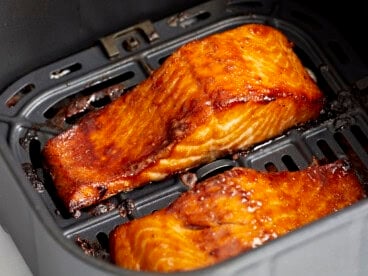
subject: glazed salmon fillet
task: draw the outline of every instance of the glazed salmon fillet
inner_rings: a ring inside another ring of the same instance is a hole
[[[323,95],[293,50],[293,45],[284,34],[272,27],[258,24],[250,24],[190,42],[178,49],[147,79],[111,103],[98,110],[88,114],[72,127],[48,141],[43,150],[45,164],[54,182],[58,195],[70,212],[89,206],[120,192],[127,191],[214,160],[225,155],[246,149],[256,144],[281,134],[289,128],[317,118],[323,106]]]
[[[114,263],[126,269],[142,271],[169,272],[198,269],[212,265],[268,242],[350,205],[366,197],[365,193],[354,172],[342,160],[322,166],[314,165],[302,171],[292,172],[260,172],[247,168],[234,168],[197,184],[193,189],[183,194],[179,198],[166,208],[146,216],[118,226],[110,233],[110,253]]]

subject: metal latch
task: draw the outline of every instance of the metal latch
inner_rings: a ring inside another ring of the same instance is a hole
[[[156,31],[151,21],[147,20],[120,31],[117,32],[102,38],[100,40],[109,58],[112,59],[119,57],[120,52],[117,46],[117,42],[116,42],[118,38],[131,32],[138,31],[142,33],[149,43],[151,43],[156,40],[159,39],[159,35]],[[138,46],[138,42],[134,37],[130,37],[124,42],[128,47],[129,50],[132,50]]]

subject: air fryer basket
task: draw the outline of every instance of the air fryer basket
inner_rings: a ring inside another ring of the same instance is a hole
[[[109,103],[145,79],[178,47],[189,41],[249,23],[264,23],[280,29],[295,43],[295,50],[305,65],[315,76],[318,84],[327,97],[326,108],[317,120],[301,127],[291,129],[279,137],[255,146],[246,152],[227,157],[191,170],[200,180],[235,166],[243,166],[263,170],[286,170],[293,171],[305,168],[316,158],[322,163],[331,162],[341,158],[347,159],[357,172],[363,186],[368,190],[368,121],[364,91],[367,85],[368,68],[356,57],[347,44],[328,22],[300,7],[289,3],[286,7],[275,1],[231,1],[213,0],[179,13],[156,21],[146,20],[102,38],[93,46],[33,71],[12,84],[0,94],[0,159],[1,187],[0,216],[1,222],[9,231],[35,275],[114,275],[147,274],[142,272],[132,272],[117,267],[110,263],[107,240],[109,232],[117,225],[143,216],[168,205],[188,188],[178,174],[163,181],[151,184],[127,193],[121,193],[96,206],[79,211],[72,215],[64,210],[53,190],[52,182],[42,167],[41,149],[48,139],[72,125],[82,116]],[[367,275],[368,269],[368,203],[364,200],[337,213],[302,228],[246,253],[214,266],[189,273],[201,275],[246,275],[309,275],[313,274],[336,275]]]

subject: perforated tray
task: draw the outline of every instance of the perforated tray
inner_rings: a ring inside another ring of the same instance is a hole
[[[368,150],[368,119],[362,91],[366,89],[368,70],[358,59],[331,25],[298,6],[284,6],[276,1],[224,1],[214,0],[198,6],[179,14],[155,22],[145,21],[101,39],[95,46],[57,61],[28,74],[0,94],[0,163],[1,181],[0,222],[10,232],[35,275],[129,275],[133,273],[110,264],[107,242],[109,232],[117,225],[143,216],[166,206],[187,190],[187,186],[175,175],[161,182],[148,185],[130,192],[117,195],[95,207],[86,209],[71,215],[64,210],[55,194],[51,180],[43,171],[40,152],[46,140],[69,127],[81,116],[110,102],[142,81],[154,70],[176,49],[188,41],[248,23],[265,23],[280,29],[295,43],[297,54],[315,76],[320,87],[327,97],[326,107],[318,120],[302,127],[291,129],[282,135],[234,156],[230,156],[191,170],[200,180],[235,166],[251,167],[260,170],[288,170],[293,171],[305,168],[316,158],[322,162],[331,162],[340,158],[348,158],[356,170],[363,185],[367,186]],[[368,203],[364,200],[340,212],[325,218],[256,249],[212,267],[196,271],[190,274],[207,275],[296,275],[368,275],[368,237]]]

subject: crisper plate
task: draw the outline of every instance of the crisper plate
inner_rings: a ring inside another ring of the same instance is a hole
[[[39,228],[45,231],[48,239],[56,240],[70,258],[81,260],[92,270],[105,271],[107,275],[131,273],[110,264],[108,248],[108,234],[116,225],[138,218],[165,207],[188,189],[178,174],[163,181],[144,186],[127,193],[121,193],[96,206],[84,209],[72,215],[66,212],[56,196],[52,181],[43,169],[41,150],[47,140],[73,125],[80,117],[113,101],[149,76],[176,49],[189,41],[249,23],[262,23],[274,26],[284,32],[295,45],[295,52],[316,78],[319,86],[326,96],[327,102],[325,109],[318,119],[303,126],[291,129],[278,137],[255,146],[248,150],[190,170],[200,180],[236,166],[244,166],[266,171],[299,170],[307,167],[315,158],[322,162],[331,162],[341,158],[348,159],[357,172],[365,188],[368,184],[368,119],[360,94],[366,88],[368,69],[356,59],[355,55],[328,23],[297,6],[284,6],[275,1],[224,1],[214,0],[198,6],[179,14],[154,22],[148,20],[103,38],[94,46],[41,68],[21,78],[0,95],[0,132],[4,141],[1,152],[5,169],[12,166],[10,177],[1,186],[13,181],[26,198],[35,220],[40,221]],[[257,249],[215,266],[197,272],[201,274],[224,274],[229,275],[252,271],[257,275],[283,275],[296,272],[302,263],[301,250],[306,254],[305,264],[314,263],[313,254],[315,246],[308,249],[310,241],[314,237],[322,244],[329,244],[343,235],[341,228],[353,235],[356,243],[368,244],[367,239],[360,234],[367,226],[367,216],[362,210],[368,210],[366,201],[356,204],[347,210],[289,234]],[[368,252],[360,246],[353,248],[354,244],[349,249],[356,259],[348,259],[348,267],[342,270],[338,265],[335,271],[349,271],[357,264],[359,273],[368,269],[361,261],[368,256]],[[37,259],[36,270],[46,273],[52,268],[27,252],[29,260]],[[11,218],[5,211],[2,215],[10,225],[17,225],[17,217]],[[326,264],[334,261],[326,250],[322,249],[317,255],[327,258]],[[36,247],[45,248],[39,232],[35,232]],[[295,266],[286,260],[294,253]],[[58,268],[69,272],[75,268]],[[353,221],[353,226],[347,226],[346,221]],[[306,270],[314,273],[320,270],[315,270]],[[15,234],[17,240],[23,239]],[[344,62],[340,62],[343,54]]]

